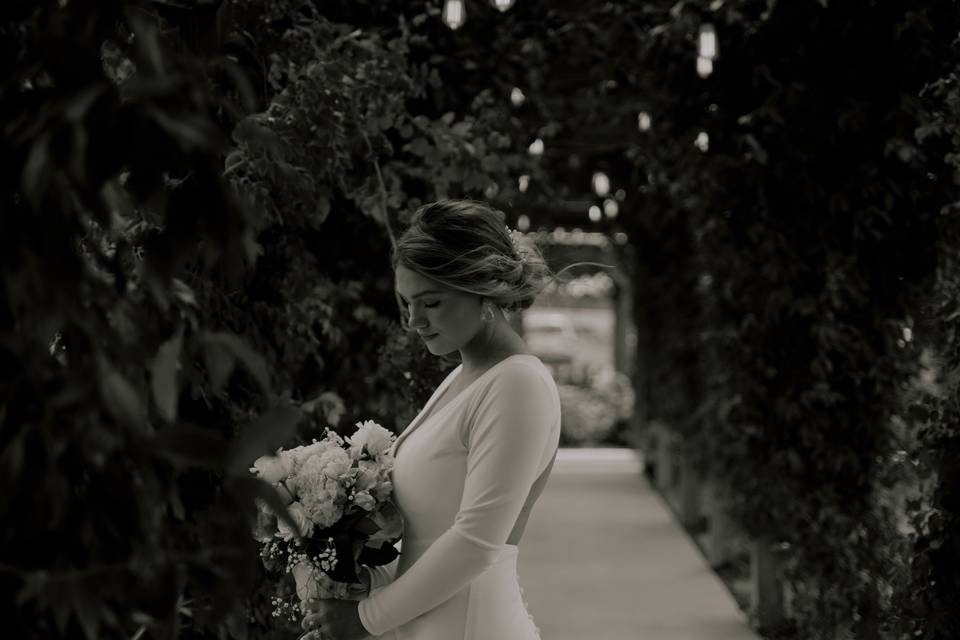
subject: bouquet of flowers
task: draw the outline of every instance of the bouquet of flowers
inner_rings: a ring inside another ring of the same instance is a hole
[[[258,458],[251,469],[252,473],[275,486],[286,507],[288,519],[276,513],[264,502],[260,502],[254,535],[261,544],[261,556],[268,571],[293,576],[298,604],[292,598],[278,597],[273,599],[275,617],[284,616],[294,620],[304,611],[303,604],[311,598],[349,599],[356,595],[361,565],[379,566],[390,562],[399,554],[394,546],[402,535],[402,519],[392,500],[392,484],[389,479],[394,459],[389,452],[394,440],[393,433],[372,421],[358,423],[356,433],[345,439],[328,428],[321,440]]]

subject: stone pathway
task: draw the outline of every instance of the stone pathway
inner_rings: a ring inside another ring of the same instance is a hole
[[[748,628],[744,616],[719,578],[711,571],[699,551],[642,474],[642,463],[630,449],[565,449],[560,452],[547,487],[533,511],[521,544],[518,573],[530,611],[545,640],[758,640],[758,636]]]

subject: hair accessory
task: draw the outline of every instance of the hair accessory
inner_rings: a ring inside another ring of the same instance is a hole
[[[507,225],[505,229],[510,239],[515,254],[521,263],[526,263],[526,257],[522,247],[522,235],[519,231],[510,229]]]

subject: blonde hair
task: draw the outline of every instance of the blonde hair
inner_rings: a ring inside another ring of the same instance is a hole
[[[424,205],[415,212],[411,224],[398,240],[392,258],[394,269],[400,265],[453,289],[481,296],[508,313],[530,307],[547,282],[554,276],[537,247],[517,233],[509,231],[505,224],[506,214],[483,202],[447,199]]]

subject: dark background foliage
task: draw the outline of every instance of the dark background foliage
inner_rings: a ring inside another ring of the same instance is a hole
[[[671,426],[711,480],[731,490],[730,512],[756,537],[779,545],[794,595],[790,632],[801,638],[953,638],[957,636],[958,473],[957,214],[960,147],[956,3],[854,0],[568,3],[521,0],[503,15],[481,1],[468,3],[468,23],[454,32],[441,23],[439,2],[75,1],[7,4],[1,11],[0,258],[0,469],[5,518],[0,586],[17,611],[4,621],[16,637],[279,636],[290,633],[270,619],[255,546],[247,533],[253,498],[264,488],[247,478],[246,464],[262,452],[370,417],[395,430],[405,425],[445,368],[401,331],[389,260],[390,245],[418,204],[443,196],[483,198],[540,226],[584,224],[592,171],[603,169],[623,193],[619,217],[597,228],[631,238],[622,271],[633,276],[638,335],[638,414]],[[716,27],[721,49],[712,76],[700,78],[694,66],[698,30],[707,21]],[[526,152],[536,137],[545,142],[541,157]],[[652,128],[637,130],[640,111],[651,115]],[[524,104],[510,105],[512,88],[523,88]],[[702,131],[710,137],[706,151],[693,144]]]

